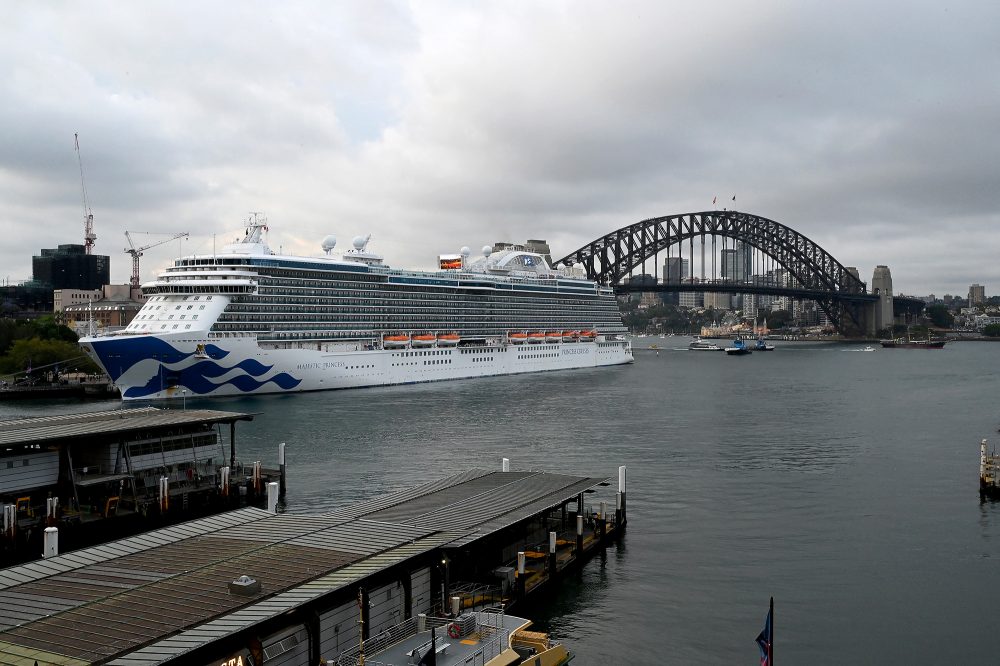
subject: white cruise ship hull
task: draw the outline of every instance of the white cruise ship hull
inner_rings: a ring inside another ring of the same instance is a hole
[[[373,349],[363,343],[292,342],[259,344],[254,337],[196,339],[188,334],[169,335],[128,335],[82,338],[79,344],[105,370],[120,389],[123,400],[156,400],[182,397],[252,395],[368,387],[616,365],[633,362],[631,344],[625,340],[599,338],[592,342],[564,342],[535,345],[504,344],[499,341],[473,346],[389,349]]]

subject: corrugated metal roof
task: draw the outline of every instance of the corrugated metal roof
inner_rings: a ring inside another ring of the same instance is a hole
[[[243,509],[45,560],[0,571],[0,664],[17,663],[27,651],[38,650],[40,663],[77,659],[84,662],[112,660],[121,665],[163,661],[267,619],[403,561],[439,548],[466,544],[565,502],[605,479],[540,473],[473,470],[319,516],[274,515],[257,509]],[[257,599],[230,596],[226,584],[243,573],[259,578],[264,586]]]
[[[0,446],[6,446],[44,442],[49,443],[61,440],[118,432],[125,432],[201,423],[222,423],[253,419],[255,415],[242,413],[195,409],[188,410],[176,409],[140,408],[54,416],[0,421]]]

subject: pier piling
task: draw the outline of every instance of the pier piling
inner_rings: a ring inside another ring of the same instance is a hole
[[[285,442],[281,442],[279,445],[279,451],[278,455],[279,463],[279,475],[280,479],[279,496],[284,497],[286,493],[286,479]]]
[[[623,465],[618,467],[619,477],[619,485],[618,492],[621,497],[621,525],[623,525],[627,522],[626,505],[626,466]]]
[[[557,533],[554,531],[549,531],[549,554],[548,558],[549,570],[549,574],[550,578],[555,578],[557,571],[557,559],[556,555],[557,547]]]
[[[279,484],[276,482],[269,482],[267,485],[267,511],[273,514],[277,514],[277,506],[279,491]]]
[[[504,457],[506,458],[502,458],[502,471],[505,472],[509,472],[510,470],[510,462],[509,458]]]
[[[576,554],[577,558],[582,558],[583,554],[583,542],[584,518],[582,514],[578,513],[576,516]]]
[[[524,551],[519,551],[517,554],[517,597],[519,601],[525,597],[525,573],[526,555]]]
[[[54,527],[48,527],[44,529],[44,543],[42,557],[47,558],[53,557],[58,555],[58,528]]]

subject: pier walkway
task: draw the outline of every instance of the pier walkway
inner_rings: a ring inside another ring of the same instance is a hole
[[[493,591],[478,602],[508,604],[522,600],[534,588],[557,580],[561,571],[583,559],[624,528],[624,468],[619,469],[619,493],[599,504],[584,502],[585,495],[605,493],[609,479],[546,473],[472,470],[322,515],[273,514],[249,507],[0,571],[0,664],[83,664],[218,663],[242,656],[243,663],[296,664],[331,659],[413,616],[473,607],[477,600],[463,597],[459,581]],[[234,584],[242,575],[257,581],[252,585]],[[542,557],[527,557],[547,547]]]

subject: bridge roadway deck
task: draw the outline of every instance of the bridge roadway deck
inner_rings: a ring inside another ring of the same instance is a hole
[[[287,617],[316,613],[330,607],[334,596],[342,602],[348,587],[356,588],[391,568],[441,557],[442,549],[461,547],[465,551],[502,530],[543,516],[598,486],[607,485],[607,479],[538,472],[503,472],[475,469],[320,515],[271,514],[259,509],[247,508],[0,570],[0,664],[141,664],[226,655],[220,645],[241,645],[291,621]],[[227,584],[245,573],[260,579],[261,591],[248,597],[231,594]],[[459,550],[448,557],[461,558]]]

